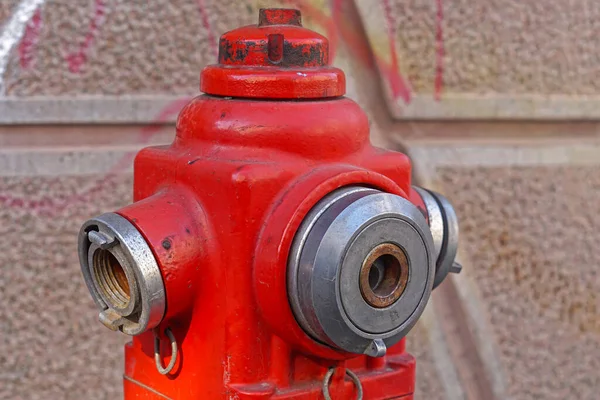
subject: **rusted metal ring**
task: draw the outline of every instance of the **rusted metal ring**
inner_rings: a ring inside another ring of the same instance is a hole
[[[368,255],[364,261],[361,268],[359,278],[359,285],[361,293],[366,302],[372,306],[378,308],[385,308],[395,303],[400,297],[406,288],[409,277],[409,262],[405,253],[399,246],[391,243],[384,243],[375,247]]]
[[[172,352],[170,361],[166,368],[162,365],[160,354],[160,339],[158,333],[154,329],[154,354],[155,362],[157,369],[160,374],[165,375],[171,372],[175,365],[176,360],[178,352],[178,348],[176,340],[173,334],[169,328],[166,328],[164,332],[170,340]]]
[[[336,368],[333,367],[328,370],[323,380],[322,386],[322,390],[325,400],[332,400],[329,390],[330,381],[334,373]],[[347,367],[345,371],[347,376],[349,376],[351,380],[355,385],[357,389],[357,400],[363,400],[363,390],[362,385],[357,375],[349,369]]]

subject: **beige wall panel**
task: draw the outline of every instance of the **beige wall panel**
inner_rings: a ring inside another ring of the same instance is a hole
[[[18,51],[12,51],[6,78],[7,94],[20,96],[77,95],[198,94],[199,74],[203,66],[216,62],[218,39],[221,33],[257,21],[259,5],[282,6],[289,3],[284,1],[181,0],[150,2],[139,0],[46,0],[41,13],[43,21],[34,45],[30,51],[33,61],[29,67],[23,68]],[[314,1],[304,2],[298,2],[303,12],[305,26],[325,34],[336,35],[329,4]],[[337,54],[338,40],[334,39],[333,52]],[[341,51],[344,60],[351,55]],[[342,67],[348,66],[347,62],[342,61]]]
[[[90,197],[84,189],[103,175],[50,177],[0,177],[0,196],[4,200],[0,210],[0,236],[4,239],[0,245],[0,263],[2,270],[0,277],[0,299],[3,306],[0,310],[0,366],[0,398],[29,400],[44,399],[116,399],[122,396],[123,345],[128,339],[123,335],[110,332],[97,321],[97,310],[82,280],[76,249],[76,238],[81,222],[94,215],[126,204],[131,198],[131,176],[118,174],[103,183]],[[31,202],[43,203],[44,207],[32,209]]]
[[[21,68],[18,52],[13,52],[7,75],[7,94],[12,95],[27,96],[34,95],[108,95],[152,93],[197,93],[201,67],[216,60],[218,32],[255,20],[254,12],[250,13],[244,2],[179,0],[150,2],[139,0],[56,0],[45,4],[42,11],[43,23],[36,48],[32,50],[34,61],[30,68]]]
[[[597,269],[600,262],[597,247],[599,241],[600,185],[596,166],[482,167],[444,168],[437,171],[446,195],[456,205],[461,224],[461,252],[468,257],[471,268],[467,273],[476,283],[492,327],[493,335],[482,339],[494,342],[497,347],[509,394],[514,400],[574,398],[596,400],[600,376],[600,276]]]
[[[427,327],[420,321],[411,332],[407,339],[407,349],[417,360],[417,383],[415,391],[415,400],[442,400],[446,399],[443,386],[438,375],[430,343],[428,339],[430,334]]]
[[[378,1],[356,0],[375,54],[392,110],[397,118],[521,118],[563,119],[568,118],[599,118],[600,114],[597,110],[600,103],[599,69],[600,61],[600,3],[594,0],[546,1],[461,0],[457,1],[437,0],[384,0]],[[394,84],[394,80],[402,81],[407,93],[403,94]]]
[[[245,1],[183,0],[153,2],[122,0],[46,0],[40,8],[40,22],[35,30],[26,29],[21,42],[29,44],[24,54],[16,47],[10,52],[5,79],[7,97],[0,99],[0,123],[103,123],[110,122],[131,123],[150,122],[176,99],[199,94],[200,72],[203,66],[216,62],[218,35],[228,30],[257,21],[258,7],[273,6],[300,7],[305,26],[329,37],[332,63],[347,72],[347,95],[366,107],[381,100],[377,70],[372,61],[368,42],[363,34],[361,20],[352,2],[333,3],[324,1],[278,1],[249,0]],[[175,112],[165,119],[173,122]],[[375,112],[379,112],[383,105],[377,104]]]

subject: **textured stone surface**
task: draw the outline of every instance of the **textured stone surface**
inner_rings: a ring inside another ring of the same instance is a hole
[[[448,57],[444,69],[444,83],[449,91],[464,92],[530,93],[547,94],[598,94],[599,88],[596,77],[600,60],[600,42],[596,34],[600,26],[600,4],[594,0],[549,1],[541,2],[506,1],[477,1],[461,0],[444,3],[444,48]]]
[[[597,167],[566,167],[446,168],[438,172],[445,192],[455,205],[461,221],[462,251],[467,254],[473,267],[469,274],[475,278],[484,303],[489,313],[496,343],[498,347],[511,398],[518,400],[574,398],[596,400],[600,377],[600,276],[598,270],[600,259],[597,244],[600,240],[600,181]]]
[[[46,4],[43,9],[43,27],[35,54],[35,68],[24,70],[19,67],[18,59],[15,54],[9,67],[8,93],[17,95],[40,94],[48,95],[85,93],[89,94],[158,93],[197,93],[200,67],[216,56],[216,41],[212,25],[208,31],[203,25],[203,17],[197,1],[181,0],[167,2],[83,0],[61,0]]]
[[[600,24],[600,3],[593,0],[580,0],[540,2],[469,0],[451,1],[405,0],[385,0],[374,5],[369,1],[358,0],[360,8],[375,51],[385,65],[390,65],[389,28],[398,54],[398,72],[406,78],[415,93],[434,93],[437,74],[442,74],[444,90],[450,93],[473,93],[598,94],[597,66],[600,62],[600,41],[596,38]],[[183,0],[150,3],[139,0],[55,0],[44,4],[42,12],[42,26],[38,42],[31,51],[36,67],[22,69],[18,62],[19,52],[13,52],[8,73],[9,93],[21,95],[38,94],[55,94],[190,93],[190,87],[196,88],[200,67],[215,61],[218,37],[220,33],[238,26],[255,22],[258,6],[300,5],[310,27],[332,36],[331,22],[332,12],[331,5],[319,2]],[[14,0],[5,0],[0,8],[0,18],[7,15],[14,4]],[[442,47],[444,56],[440,63],[437,55]]]
[[[11,95],[51,95],[98,94],[105,95],[134,94],[193,94],[198,92],[200,70],[206,65],[216,62],[218,35],[234,28],[256,22],[259,6],[283,6],[285,1],[182,0],[151,2],[139,0],[55,0],[44,5],[42,13],[43,24],[35,48],[31,48],[31,56],[35,61],[30,68],[21,68],[18,51],[12,53],[7,74],[7,93]],[[323,33],[328,29],[327,5],[322,7],[309,7],[304,10],[305,25]]]
[[[370,68],[379,67],[380,76],[372,82],[381,81],[394,117],[412,119],[458,118],[557,119],[597,119],[600,100],[597,78],[600,48],[597,32],[600,27],[600,3],[593,0],[534,2],[486,0],[467,1],[392,0],[316,1],[288,0],[182,0],[150,2],[139,0],[46,0],[20,42],[10,53],[4,78],[7,94],[19,96],[92,95],[190,95],[198,92],[199,72],[203,66],[215,62],[219,34],[238,26],[256,22],[257,8],[284,6],[301,8],[306,26],[330,37],[333,63],[346,70],[350,96],[354,99],[352,89],[361,75],[350,72],[354,65],[361,64]],[[4,0],[0,6],[0,21],[9,14],[17,0]],[[343,14],[356,3],[361,17],[350,21]],[[369,39],[367,47],[361,48],[363,24]]]
[[[52,205],[41,212],[18,206],[0,206],[0,236],[4,239],[0,245],[0,263],[2,270],[0,277],[0,343],[0,399],[115,399],[122,396],[122,354],[126,336],[109,331],[97,322],[97,311],[83,282],[78,263],[76,238],[81,221],[108,209],[113,209],[127,203],[130,199],[132,181],[130,176],[118,175],[106,180],[91,200],[80,197],[99,176],[50,178],[0,178],[0,193],[2,197],[43,201]]]
[[[398,53],[399,72],[406,77],[415,93],[433,93],[437,74],[442,74],[444,92],[450,93],[573,94],[598,94],[597,67],[600,62],[600,42],[596,36],[600,25],[600,3],[593,0],[581,0],[534,2],[487,0],[432,1],[426,0],[384,0],[375,8],[369,0],[358,0],[373,47],[389,52],[389,25],[393,29],[392,39]],[[437,54],[443,50],[443,61],[439,62]],[[382,63],[389,63],[389,58],[383,58]]]
[[[19,0],[2,0],[0,3],[0,25],[4,23],[8,16],[10,16],[14,6],[18,1]]]
[[[440,382],[440,377],[438,376],[432,355],[428,337],[429,333],[423,323],[419,322],[408,335],[407,340],[407,351],[411,353],[417,360],[417,383],[415,391],[415,400],[441,400],[445,399],[444,390]]]

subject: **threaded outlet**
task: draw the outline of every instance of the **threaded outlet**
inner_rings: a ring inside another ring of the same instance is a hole
[[[109,250],[99,249],[94,252],[93,259],[93,270],[95,279],[101,295],[108,304],[112,307],[120,309],[126,308],[130,301],[130,286],[124,269],[114,255]]]

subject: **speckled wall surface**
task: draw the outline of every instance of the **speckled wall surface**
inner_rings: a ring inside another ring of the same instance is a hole
[[[497,117],[508,118],[577,117],[600,118],[597,73],[600,50],[600,3],[591,0],[536,2],[479,0],[473,1],[405,0],[249,0],[245,1],[183,0],[149,2],[138,0],[3,0],[0,6],[0,19],[30,4],[29,10],[7,34],[13,36],[7,53],[0,52],[0,82],[5,87],[0,94],[9,96],[193,94],[201,67],[214,61],[219,33],[255,21],[257,9],[262,6],[296,6],[303,10],[306,25],[331,38],[333,63],[344,68],[350,58],[378,68],[390,110],[398,118],[476,118]],[[362,28],[363,24],[376,62],[361,46]],[[348,20],[346,10],[355,4],[360,14],[360,21]],[[351,53],[337,52],[338,44],[343,42],[353,49]],[[515,97],[519,106],[513,109]]]
[[[434,94],[438,89],[452,93],[568,94],[598,94],[597,71],[600,58],[600,3],[590,0],[535,2],[477,0],[473,1],[382,0],[378,1],[357,1],[378,61],[392,65],[415,94]],[[257,8],[262,5],[298,5],[303,9],[308,25],[327,34],[336,11],[344,7],[344,1],[251,1],[182,0],[151,2],[136,0],[45,0],[39,6],[40,22],[31,21],[23,36],[33,43],[24,51],[14,52],[7,73],[7,94],[29,95],[54,94],[189,93],[190,83],[196,81],[198,66],[213,62],[219,33],[255,21]],[[0,17],[6,17],[19,1],[3,0],[0,9]],[[22,57],[30,57],[32,62],[23,64]]]
[[[182,0],[150,2],[139,0],[48,0],[38,8],[42,20],[35,26],[31,21],[23,36],[30,44],[26,49],[12,53],[6,73],[6,95],[28,96],[51,95],[193,94],[197,92],[200,68],[216,61],[218,36],[222,33],[240,26],[256,23],[259,5],[283,6],[286,1],[248,1]],[[313,4],[308,1],[305,5],[304,24],[324,34],[333,27],[328,4]],[[8,7],[3,5],[4,14]]]
[[[389,61],[390,43],[397,51],[398,71],[404,75],[415,93],[432,95],[438,90],[449,93],[574,94],[598,94],[597,67],[600,62],[600,41],[597,36],[600,29],[600,3],[593,0],[550,1],[540,2],[484,0],[410,0],[384,0],[374,7],[375,2],[359,0],[369,34],[382,56],[382,62]],[[389,24],[393,27],[393,35],[389,36]]]
[[[600,240],[600,178],[597,167],[511,167],[489,168],[451,168],[441,170],[439,175],[446,193],[456,206],[461,222],[463,251],[467,254],[473,267],[469,273],[476,281],[483,301],[491,318],[494,336],[490,339],[497,343],[510,398],[517,400],[550,399],[597,399],[600,382],[600,257],[597,244]]]
[[[356,0],[373,48],[391,109],[396,117],[419,118],[435,117],[442,118],[546,118],[556,115],[591,116],[598,117],[589,107],[598,105],[599,88],[597,78],[600,55],[600,3],[594,0],[549,1],[448,0],[384,0],[378,1]],[[567,112],[566,108],[574,101],[578,105]],[[433,108],[424,113],[423,108]],[[517,109],[511,110],[516,101]]]
[[[122,0],[104,1],[49,1],[42,9],[42,24],[35,48],[30,48],[32,61],[30,68],[22,68],[19,54],[15,54],[8,67],[7,95],[16,95],[117,94],[180,93],[189,94],[197,92],[200,67],[216,60],[217,33],[253,21],[256,15],[255,8],[247,8],[243,2],[210,2],[202,9],[197,1],[179,0],[164,2],[155,2]],[[233,12],[225,13],[229,8]]]
[[[0,399],[118,399],[122,392],[121,378],[123,369],[122,346],[127,338],[109,331],[98,323],[96,308],[82,280],[78,265],[76,239],[81,220],[128,203],[131,197],[131,175],[113,176],[103,183],[104,189],[97,192],[92,198],[79,199],[83,189],[101,176],[89,176],[49,178],[34,177],[28,178],[6,177],[0,179],[1,196],[9,194],[14,199],[24,199],[24,203],[33,201],[48,202],[54,205],[42,212],[25,206],[0,207],[0,235],[3,239],[0,245],[0,298],[3,305],[0,309]]]

